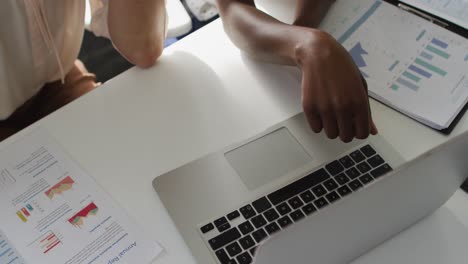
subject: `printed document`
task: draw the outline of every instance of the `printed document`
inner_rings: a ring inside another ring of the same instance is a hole
[[[322,29],[330,33],[348,50],[368,84],[370,96],[438,130],[447,128],[466,104],[468,100],[468,41],[463,37],[427,21],[413,14],[400,9],[386,2],[373,0],[337,0],[321,25]]]
[[[1,212],[0,223],[0,264],[120,264],[149,263],[161,253],[162,249],[157,243],[144,236],[142,232],[90,176],[77,165],[43,129],[38,129],[18,141],[0,149],[0,208]]]

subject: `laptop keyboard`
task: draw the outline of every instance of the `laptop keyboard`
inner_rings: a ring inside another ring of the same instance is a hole
[[[376,151],[369,144],[328,164],[304,177],[251,203],[244,206],[200,227],[203,238],[207,242],[220,264],[251,264],[258,244],[269,236],[308,216],[332,203],[372,182],[392,169]]]

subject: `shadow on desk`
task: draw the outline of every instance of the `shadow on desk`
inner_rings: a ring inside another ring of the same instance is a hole
[[[235,100],[213,69],[194,55],[184,52],[176,51],[166,53],[152,68],[145,70],[134,68],[125,74],[110,81],[101,88],[112,92],[105,91],[100,93],[107,95],[101,97],[99,92],[88,102],[87,113],[82,113],[83,118],[93,118],[95,123],[106,120],[106,129],[118,133],[124,133],[129,127],[140,128],[134,130],[131,137],[141,139],[130,144],[126,147],[140,153],[154,153],[153,149],[164,149],[161,155],[148,157],[146,161],[135,161],[149,164],[134,164],[128,167],[143,167],[147,166],[170,169],[179,164],[183,164],[196,158],[192,151],[204,153],[215,151],[220,141],[236,133],[230,129],[232,120],[240,120],[239,111],[244,111],[241,106],[242,102]],[[100,140],[108,141],[99,143],[115,147],[110,136]],[[131,112],[121,109],[122,104],[131,107]],[[142,119],[157,125],[142,125]],[[223,136],[212,138],[213,130]],[[121,151],[122,145],[108,151]],[[102,105],[106,105],[106,111],[99,111]],[[91,134],[82,136],[86,138],[94,138]],[[190,131],[191,137],[187,137],[187,131]],[[196,143],[193,138],[202,139]],[[173,142],[178,142],[176,148]],[[212,111],[219,108],[221,111]]]
[[[296,67],[268,63],[257,60],[244,53],[240,54],[245,65],[253,75],[258,77],[257,78],[263,84],[259,86],[262,87],[269,88],[266,92],[274,102],[282,108],[288,109],[291,105],[298,107],[297,112],[302,111],[301,104],[301,84],[302,78],[300,70]]]

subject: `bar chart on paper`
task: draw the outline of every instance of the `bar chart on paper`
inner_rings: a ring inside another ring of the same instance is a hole
[[[15,249],[8,240],[6,236],[0,231],[0,263],[13,264],[23,264],[25,263]]]
[[[331,15],[327,16],[321,27],[330,33],[348,50],[356,65],[368,82],[371,96],[437,129],[443,129],[449,125],[458,111],[467,103],[468,94],[468,42],[462,37],[438,27],[412,14],[403,11],[385,2],[373,0],[351,1],[340,0],[331,10]],[[442,110],[433,106],[443,106]]]
[[[425,47],[416,57],[412,63],[407,67],[391,86],[392,90],[397,90],[401,87],[410,89],[417,91],[420,87],[419,83],[423,80],[430,80],[434,75],[438,75],[444,78],[447,74],[447,72],[443,67],[444,63],[441,63],[439,67],[437,63],[434,63],[439,57],[443,59],[449,59],[451,55],[446,51],[449,45],[443,41],[433,37],[430,42]],[[390,73],[394,69],[396,64],[392,64],[389,69]],[[398,61],[394,63],[400,62]]]

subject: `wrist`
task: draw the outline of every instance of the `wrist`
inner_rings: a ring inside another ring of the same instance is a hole
[[[306,28],[295,46],[294,53],[294,60],[298,67],[302,69],[306,67],[311,63],[319,61],[330,57],[331,49],[333,42],[336,42],[331,35],[323,31],[316,29]]]

